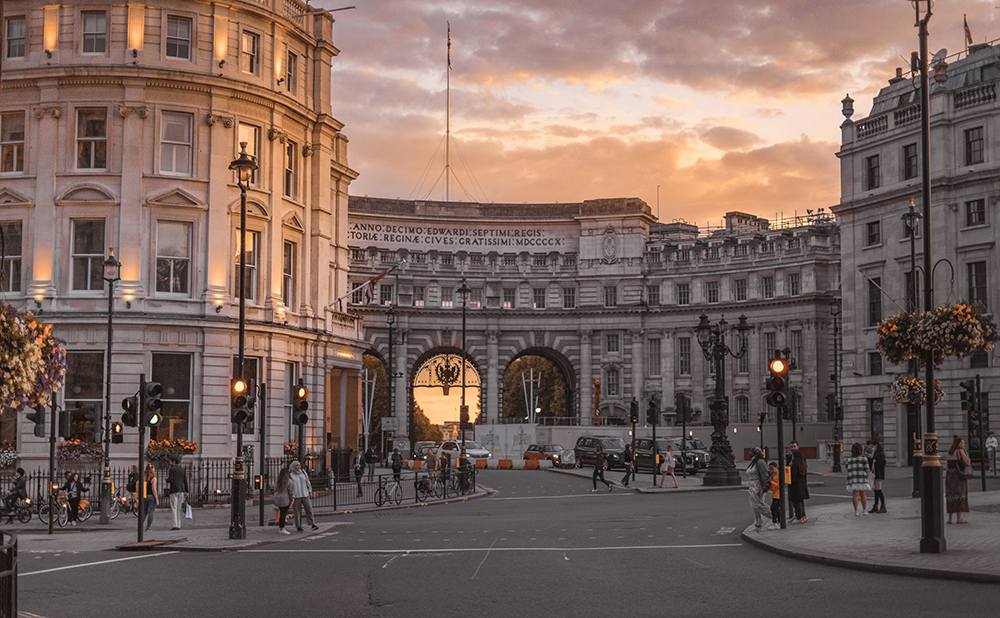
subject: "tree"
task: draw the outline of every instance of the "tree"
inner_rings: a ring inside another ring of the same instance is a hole
[[[414,412],[413,416],[414,422],[414,437],[415,441],[431,441],[439,444],[443,439],[443,435],[440,429],[437,425],[431,423],[418,404],[414,403]]]
[[[567,415],[566,387],[562,372],[549,360],[541,356],[528,355],[518,358],[509,365],[503,379],[504,391],[503,417],[508,418],[517,418],[524,419],[528,417],[525,405],[524,384],[521,375],[527,375],[533,368],[535,377],[540,381],[535,393],[538,397],[538,406],[541,410],[541,417],[561,417]]]
[[[375,380],[375,385],[373,398],[372,415],[370,427],[372,444],[381,444],[382,439],[381,430],[381,419],[388,415],[388,396],[385,366],[379,357],[366,353],[363,357],[363,367],[367,372],[368,380]]]

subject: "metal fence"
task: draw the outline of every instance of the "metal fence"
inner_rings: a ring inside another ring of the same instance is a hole
[[[17,552],[17,537],[11,533],[0,531],[0,618],[17,618],[17,593],[18,559]]]
[[[314,496],[312,500],[313,507],[332,507],[337,510],[377,503],[377,495],[380,489],[391,489],[395,482],[393,473],[389,472],[371,476],[364,475],[360,483],[355,481],[339,481],[332,476],[324,487],[318,489],[314,482]],[[441,496],[431,495],[422,497],[417,489],[418,483],[424,482],[430,475],[425,471],[413,471],[405,470],[400,473],[399,485],[401,492],[401,503],[418,503],[457,497],[473,493],[476,487],[477,470],[470,465],[467,469],[453,469],[444,474],[437,472],[442,481],[440,487]]]

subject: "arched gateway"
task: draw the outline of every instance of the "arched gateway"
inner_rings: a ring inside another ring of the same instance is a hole
[[[637,199],[607,199],[568,204],[478,204],[412,201],[351,197],[349,207],[350,279],[355,292],[343,300],[344,308],[362,315],[365,339],[382,358],[389,359],[389,336],[392,332],[393,404],[397,437],[409,436],[415,373],[431,357],[446,349],[460,356],[465,323],[465,354],[481,376],[481,400],[469,403],[473,420],[480,405],[476,434],[486,435],[485,425],[504,424],[504,399],[524,396],[523,381],[504,392],[504,375],[517,359],[538,355],[554,365],[565,382],[564,410],[542,412],[550,423],[590,432],[596,420],[608,434],[623,424],[633,398],[646,410],[652,398],[658,403],[662,425],[672,425],[674,394],[681,391],[695,402],[694,426],[709,421],[701,403],[710,399],[715,385],[710,364],[703,358],[694,330],[703,311],[714,321],[724,316],[732,323],[744,313],[753,329],[745,359],[726,361],[731,427],[744,430],[747,444],[757,443],[757,415],[762,409],[762,377],[775,348],[790,347],[799,361],[790,381],[802,398],[801,426],[810,444],[829,441],[833,430],[822,404],[834,386],[818,377],[832,374],[832,320],[828,303],[838,284],[839,238],[836,223],[824,217],[772,223],[744,213],[729,213],[721,228],[703,230],[686,223],[658,224],[645,203]],[[458,292],[464,283],[470,289],[464,301]],[[734,447],[743,448],[741,437],[733,438]],[[387,318],[390,304],[394,310],[391,327]]]

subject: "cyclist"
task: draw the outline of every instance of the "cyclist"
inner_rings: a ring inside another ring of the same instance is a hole
[[[27,480],[25,470],[19,467],[16,471],[16,475],[13,487],[4,497],[7,508],[10,515],[8,523],[12,523],[16,503],[18,499],[27,499],[26,484]]]
[[[399,483],[401,478],[401,472],[403,459],[397,447],[393,452],[391,459],[391,467],[393,474],[393,478],[394,482]]]
[[[131,465],[126,485],[126,489],[130,494],[130,499],[134,501],[138,486],[139,476],[139,470],[137,465]]]

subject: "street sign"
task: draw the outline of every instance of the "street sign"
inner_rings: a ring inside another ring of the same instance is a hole
[[[382,417],[381,422],[381,427],[382,431],[388,431],[395,432],[399,431],[399,417]]]

